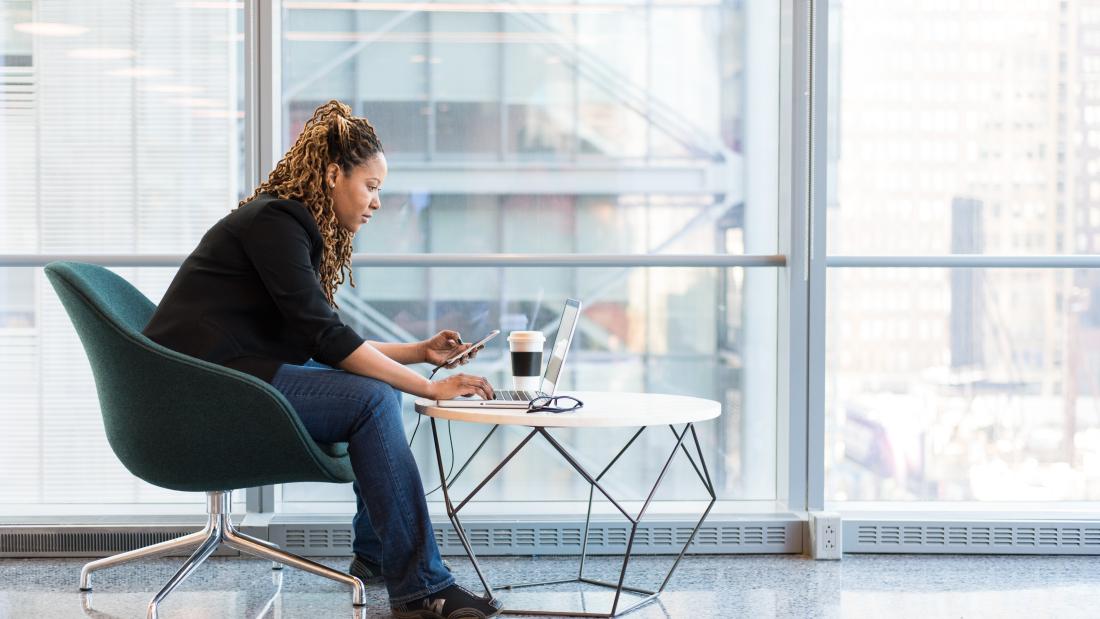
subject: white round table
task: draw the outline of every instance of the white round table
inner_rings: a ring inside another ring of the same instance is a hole
[[[557,391],[554,395],[566,395],[574,397],[583,402],[583,407],[575,411],[563,413],[540,412],[528,413],[523,409],[497,409],[486,407],[451,408],[435,406],[435,401],[421,398],[415,401],[415,412],[434,418],[499,425],[519,425],[537,427],[633,427],[689,423],[709,420],[720,416],[721,408],[718,402],[690,396],[640,393],[584,392]]]
[[[493,597],[492,588],[482,572],[469,539],[458,517],[459,512],[535,435],[540,435],[591,485],[578,573],[576,577],[558,580],[497,586],[503,589],[577,582],[614,589],[615,593],[610,610],[605,613],[558,610],[505,608],[501,614],[591,617],[616,617],[654,601],[664,588],[715,502],[716,496],[695,429],[694,423],[718,418],[722,408],[718,402],[695,397],[663,394],[559,391],[554,395],[568,395],[583,401],[583,407],[575,411],[561,413],[539,412],[528,413],[525,409],[497,409],[474,406],[459,408],[437,406],[435,400],[419,399],[415,401],[415,412],[430,418],[446,512],[488,596]],[[710,501],[657,591],[629,586],[624,581],[634,541],[642,518],[671,463],[679,451],[688,459],[710,497]],[[647,428],[666,424],[676,441],[637,516],[627,512],[600,483],[601,479]],[[594,490],[599,490],[632,524],[618,583],[584,577],[584,567]],[[580,428],[638,427],[637,431],[599,473],[592,474],[550,433],[549,428]],[[501,425],[526,426],[532,428],[527,435],[466,497],[455,504],[450,493],[451,486]],[[486,424],[493,427],[455,474],[449,480],[445,473],[436,419]],[[620,610],[619,603],[623,591],[642,596],[640,600]]]

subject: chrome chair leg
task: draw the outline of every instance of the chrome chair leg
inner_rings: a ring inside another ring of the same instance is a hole
[[[243,538],[255,543],[261,544],[267,546],[276,551],[282,551],[282,549],[275,543],[250,536],[234,528],[233,531],[235,536]],[[285,567],[283,564],[277,561],[272,561],[272,570],[281,570]]]
[[[144,558],[150,558],[160,556],[169,552],[199,545],[210,536],[207,528],[203,530],[182,536],[177,538],[92,561],[84,565],[81,570],[79,587],[81,591],[88,591],[92,590],[91,579],[91,572]]]
[[[244,535],[232,528],[228,528],[225,532],[224,542],[229,546],[239,551],[294,567],[353,587],[353,605],[358,606],[366,605],[365,584],[358,578],[333,569],[305,558],[294,555],[261,542],[249,536]]]
[[[353,606],[364,606],[366,602],[365,585],[360,579],[284,551],[276,544],[244,534],[235,528],[230,517],[230,492],[207,492],[207,507],[208,521],[203,530],[174,539],[90,562],[84,566],[81,572],[80,588],[84,591],[91,591],[90,574],[97,570],[142,558],[158,556],[171,551],[197,545],[196,549],[170,580],[154,597],[148,605],[147,618],[153,619],[157,617],[159,604],[223,543],[235,549],[273,562],[273,569],[280,569],[287,565],[349,585],[353,588]],[[86,609],[90,607],[90,600],[86,596],[81,599]]]
[[[193,553],[164,586],[154,597],[149,604],[147,612],[147,619],[158,619],[158,604],[181,583],[216,550],[220,543],[222,534],[220,530],[214,529],[210,535]]]

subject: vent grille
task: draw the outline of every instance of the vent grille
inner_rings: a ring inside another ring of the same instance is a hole
[[[154,529],[144,527],[127,530],[123,528],[83,528],[47,529],[15,527],[0,531],[0,557],[100,557],[127,551],[174,539],[196,531],[201,527],[188,528]],[[215,555],[237,556],[238,552],[222,545]],[[170,553],[166,556],[188,556],[194,548],[189,548]]]
[[[343,554],[350,554],[352,550],[352,530],[347,527],[302,527],[288,527],[284,530],[282,539],[276,542],[290,552],[301,554],[309,554],[315,552],[339,551]]]
[[[517,554],[578,554],[582,548],[583,524],[573,523],[505,522],[496,523],[477,522],[466,526],[466,536],[476,553],[487,556]],[[689,551],[696,553],[802,553],[802,523],[797,521],[786,523],[709,523],[699,528]],[[288,525],[275,522],[270,525],[270,538],[274,543],[284,544],[288,550],[314,556],[337,556],[351,554],[351,530],[347,524]],[[656,523],[640,525],[632,551],[641,554],[677,554],[691,535],[694,523]],[[588,533],[587,552],[591,554],[620,554],[625,552],[631,528],[623,523],[599,523],[593,522]],[[435,525],[435,539],[443,554],[461,554],[465,550],[450,523]]]
[[[1100,523],[1053,523],[1040,526],[997,523],[923,523],[844,521],[844,552],[982,553],[1005,554],[1100,554]]]
[[[930,522],[847,520],[843,522],[844,553],[935,553],[1100,555],[1100,522],[1076,521],[1029,523],[985,522]],[[169,540],[196,531],[200,527],[96,526],[10,526],[0,528],[0,557],[101,557]],[[539,554],[576,554],[580,552],[583,527],[580,523],[479,522],[466,529],[475,551],[480,555]],[[801,553],[804,522],[738,522],[708,522],[698,530],[689,550],[697,554],[754,553]],[[273,523],[268,526],[269,539],[290,551],[308,556],[347,556],[351,554],[352,534],[350,523],[325,524]],[[692,532],[692,524],[676,522],[657,522],[640,525],[633,548],[639,554],[677,554]],[[621,523],[593,523],[589,530],[587,551],[592,554],[619,554],[624,552],[631,528]],[[444,554],[461,554],[464,547],[448,522],[436,525],[434,532],[437,543]],[[240,554],[223,545],[216,554],[232,556]],[[190,549],[183,549],[170,556],[187,556]]]

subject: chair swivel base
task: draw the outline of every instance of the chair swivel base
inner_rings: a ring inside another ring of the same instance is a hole
[[[154,557],[186,548],[195,547],[191,555],[173,576],[148,604],[147,619],[158,618],[158,606],[167,596],[223,544],[244,553],[273,561],[275,570],[287,565],[349,585],[353,588],[353,606],[365,606],[366,596],[364,583],[358,578],[282,550],[275,544],[246,535],[235,528],[230,518],[230,493],[226,491],[207,492],[207,506],[208,520],[206,526],[200,531],[174,539],[89,562],[81,570],[79,587],[81,591],[91,591],[91,574],[98,570],[145,558]]]

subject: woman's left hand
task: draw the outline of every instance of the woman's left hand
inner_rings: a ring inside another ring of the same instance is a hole
[[[444,329],[431,338],[422,342],[425,353],[425,362],[437,366],[472,346],[471,342],[462,344],[458,332]],[[474,351],[459,360],[444,367],[450,369],[467,363],[476,357],[478,351]]]

